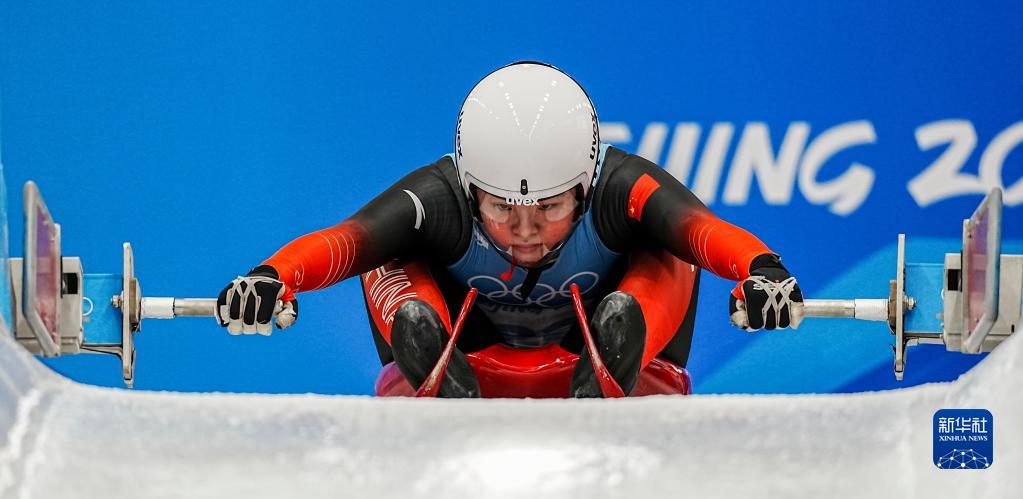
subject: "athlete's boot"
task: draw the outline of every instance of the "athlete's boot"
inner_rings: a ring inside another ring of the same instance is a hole
[[[449,339],[449,335],[435,310],[424,301],[417,299],[410,299],[399,306],[395,314],[391,332],[391,345],[395,361],[401,372],[415,391],[419,388],[433,369]],[[438,397],[451,398],[480,397],[480,389],[478,381],[466,357],[459,349],[455,347],[438,393]]]
[[[627,396],[632,391],[638,380],[645,345],[646,325],[639,303],[631,295],[617,290],[604,298],[596,309],[590,322],[590,328],[599,353],[609,372]],[[591,398],[603,396],[588,350],[584,347],[574,371],[570,391],[571,397],[584,398]]]

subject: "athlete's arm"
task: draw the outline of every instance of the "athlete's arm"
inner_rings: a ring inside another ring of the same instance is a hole
[[[363,273],[394,259],[408,256],[444,262],[457,253],[457,246],[465,244],[468,220],[463,203],[447,177],[454,168],[438,168],[439,163],[451,160],[443,158],[438,163],[421,168],[404,177],[367,204],[351,217],[336,225],[300,237],[284,246],[263,263],[276,270],[286,290],[282,300],[287,301],[297,292],[325,288],[349,277]]]
[[[708,270],[719,276],[733,280],[741,280],[749,277],[751,263],[759,256],[773,253],[763,242],[745,230],[719,219],[687,188],[666,171],[653,163],[638,156],[629,154],[612,147],[607,150],[601,181],[595,194],[593,209],[598,229],[604,242],[614,251],[625,251],[637,241],[648,241],[667,249],[680,259]]]
[[[611,249],[624,252],[637,241],[647,241],[667,249],[680,259],[707,269],[721,277],[740,281],[730,296],[730,318],[735,325],[748,331],[793,327],[797,327],[802,317],[802,294],[795,279],[781,263],[780,258],[751,233],[718,218],[690,191],[666,171],[640,157],[609,147],[605,157],[603,179],[598,185],[593,206],[598,232]]]

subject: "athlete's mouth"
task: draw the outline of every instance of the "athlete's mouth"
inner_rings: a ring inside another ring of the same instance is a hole
[[[538,251],[542,249],[542,244],[527,244],[525,245],[512,245],[513,253],[532,253]]]

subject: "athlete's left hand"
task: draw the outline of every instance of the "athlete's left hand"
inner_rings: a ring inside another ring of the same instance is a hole
[[[742,329],[751,332],[761,329],[773,330],[777,328],[798,327],[803,317],[803,296],[796,280],[781,263],[780,259],[777,255],[767,254],[756,257],[751,265],[750,277],[740,282],[733,290],[730,297],[730,317],[733,324]]]

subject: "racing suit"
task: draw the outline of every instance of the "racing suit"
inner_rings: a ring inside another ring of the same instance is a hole
[[[274,268],[286,287],[283,301],[292,300],[294,293],[323,288],[355,275],[361,275],[374,335],[382,364],[393,360],[391,325],[403,301],[421,299],[434,309],[450,333],[451,321],[448,305],[458,306],[470,286],[478,289],[479,295],[458,343],[459,353],[478,350],[499,341],[522,349],[558,343],[571,351],[580,351],[582,344],[569,290],[572,283],[578,286],[589,314],[613,291],[624,292],[637,315],[627,346],[627,373],[636,372],[658,355],[685,367],[690,348],[700,267],[728,280],[746,280],[754,258],[773,253],[755,236],[714,216],[687,187],[652,162],[608,145],[600,146],[597,180],[585,211],[553,263],[541,268],[524,268],[511,264],[489,241],[471,215],[451,154],[409,173],[340,224],[308,234],[290,242],[263,263]],[[635,385],[629,374],[622,374],[621,386]],[[616,366],[613,360],[608,363],[617,380]]]

